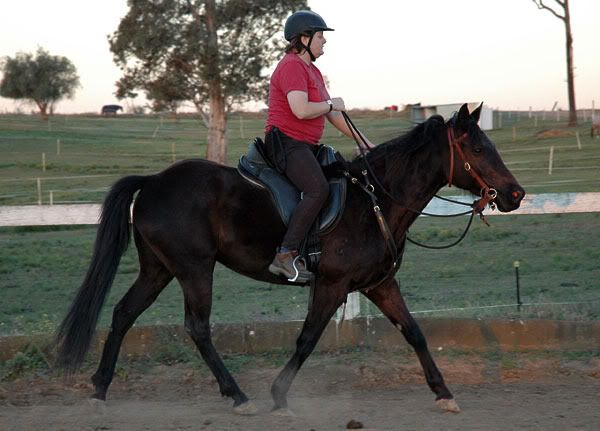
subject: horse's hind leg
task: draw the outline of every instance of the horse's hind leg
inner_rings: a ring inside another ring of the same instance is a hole
[[[400,329],[406,340],[414,349],[423,368],[427,383],[431,389],[436,395],[436,402],[442,409],[454,412],[459,412],[460,410],[447,386],[430,353],[425,339],[418,325],[409,312],[403,299],[397,282],[393,278],[387,282],[364,294],[375,304],[394,325]]]
[[[254,414],[257,410],[248,400],[247,396],[242,392],[222,361],[212,342],[210,327],[210,317],[212,302],[212,285],[214,265],[214,260],[207,259],[196,266],[192,269],[188,267],[185,277],[179,275],[178,279],[182,287],[185,301],[185,327],[217,381],[222,395],[234,398],[234,412],[241,414]]]
[[[310,307],[302,329],[296,343],[296,350],[291,358],[272,384],[271,392],[274,403],[274,412],[285,412],[287,408],[287,393],[297,373],[304,362],[309,356],[313,350],[334,313],[341,304],[346,293],[344,289],[344,295],[340,295],[341,290],[329,285],[319,285],[314,288],[313,297],[313,301]]]
[[[128,291],[115,307],[113,313],[112,323],[104,346],[101,360],[98,369],[91,379],[96,388],[93,398],[105,400],[107,390],[112,380],[119,351],[125,335],[135,321],[155,300],[159,294],[172,279],[172,275],[145,244],[136,236],[140,261],[140,272],[137,279]]]

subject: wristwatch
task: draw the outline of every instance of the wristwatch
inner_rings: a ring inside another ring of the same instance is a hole
[[[327,99],[329,100],[326,100],[326,102],[329,106],[329,111],[330,113],[333,109],[333,103],[331,99]]]

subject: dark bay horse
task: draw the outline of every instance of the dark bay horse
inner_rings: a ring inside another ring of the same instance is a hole
[[[181,285],[185,303],[185,327],[217,381],[222,395],[232,397],[236,413],[251,413],[255,409],[224,365],[211,340],[210,323],[213,271],[216,261],[239,273],[263,282],[283,284],[288,283],[270,273],[268,267],[285,232],[285,228],[267,192],[242,178],[236,169],[201,160],[180,161],[157,175],[125,177],[115,183],[104,202],[91,264],[73,303],[57,334],[58,364],[71,372],[81,365],[90,345],[100,310],[113,281],[121,257],[128,245],[131,226],[139,256],[140,270],[137,280],[116,306],[98,369],[91,379],[95,387],[94,399],[104,400],[113,375],[122,340],[138,316],[152,304],[165,286],[175,277]],[[482,181],[495,191],[489,196],[503,213],[518,208],[524,191],[502,161],[494,145],[477,125],[481,107],[469,113],[466,103],[450,122],[434,116],[404,135],[376,147],[366,157],[378,182],[388,193],[376,186],[375,194],[401,257],[408,228],[438,190],[449,182],[476,195],[481,193]],[[459,409],[432,357],[419,327],[408,311],[390,267],[391,257],[375,217],[369,196],[359,187],[349,185],[345,211],[340,221],[332,231],[322,236],[322,254],[310,306],[293,355],[271,386],[275,411],[287,412],[287,393],[296,374],[315,346],[331,317],[352,291],[362,291],[402,333],[414,349],[423,368],[427,382],[442,409],[455,411]],[[366,162],[358,158],[348,165],[351,174],[359,178]],[[139,190],[133,210],[133,222],[130,226],[130,206]],[[458,152],[464,159],[464,163],[453,155]]]

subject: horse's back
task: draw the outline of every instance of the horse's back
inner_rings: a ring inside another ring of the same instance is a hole
[[[250,274],[255,270],[257,258],[260,262],[272,258],[273,251],[283,235],[285,228],[279,217],[268,192],[244,179],[235,169],[202,159],[192,159],[179,162],[159,173],[148,177],[135,202],[133,223],[136,229],[147,241],[163,250],[168,248],[175,254],[185,249],[185,253],[208,254],[239,271]],[[251,262],[247,268],[244,262]]]
[[[208,213],[227,206],[227,202],[233,200],[238,196],[253,193],[253,188],[239,175],[235,169],[202,159],[190,159],[176,163],[163,171],[157,174],[148,177],[136,200],[134,214],[138,218],[138,222],[159,218],[171,223],[175,218],[195,213],[196,217],[203,213]]]

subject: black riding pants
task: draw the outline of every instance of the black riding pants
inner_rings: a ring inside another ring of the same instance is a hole
[[[302,199],[294,210],[281,246],[293,250],[298,250],[301,244],[326,201],[329,193],[329,185],[316,158],[317,146],[294,140],[282,134],[281,139],[286,158],[285,174],[289,179],[302,193]]]

